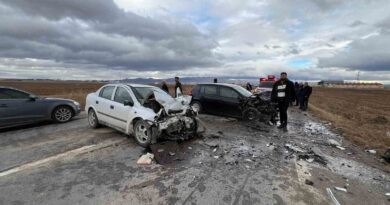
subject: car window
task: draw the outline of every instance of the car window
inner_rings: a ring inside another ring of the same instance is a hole
[[[114,88],[114,86],[106,86],[108,87],[104,87],[100,92],[99,97],[100,97],[111,100],[111,98]]]
[[[0,99],[28,99],[30,95],[31,94],[27,93],[11,89],[5,88],[0,88]]]
[[[226,87],[222,87],[221,85],[220,90],[220,96],[228,98],[238,98],[239,96],[237,92],[231,88]]]
[[[118,87],[115,93],[114,100],[115,101],[119,103],[122,103],[123,104],[126,100],[130,102],[134,102],[133,101],[129,93],[125,88],[119,87]]]
[[[203,91],[204,95],[217,95],[217,87],[215,86],[203,86]]]

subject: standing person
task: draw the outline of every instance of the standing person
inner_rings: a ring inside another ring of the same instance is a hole
[[[309,83],[305,82],[304,85],[303,91],[304,89],[303,97],[303,101],[304,107],[303,105],[303,110],[306,111],[308,107],[308,104],[309,98],[312,92],[312,87],[307,84]]]
[[[183,93],[182,89],[182,85],[180,81],[179,82],[179,77],[175,77],[175,98],[182,94]]]
[[[166,81],[162,81],[162,90],[163,90],[167,93],[169,94],[169,89],[167,85]]]
[[[287,127],[287,118],[288,120],[287,111],[288,107],[292,99],[295,98],[295,94],[294,85],[287,77],[287,73],[286,72],[282,72],[278,81],[274,83],[271,96],[272,101],[277,102],[280,114],[280,125],[277,127],[280,129],[284,128],[285,130]]]
[[[299,103],[299,109],[302,110],[304,109],[304,92],[305,92],[304,88],[304,84],[302,83],[300,83],[299,86],[299,93],[298,97]]]
[[[296,100],[295,106],[299,106],[299,83],[297,82],[296,81],[294,85],[295,95],[295,102]]]
[[[249,83],[251,82],[247,82],[246,87],[247,90],[251,92],[253,88],[251,84]]]

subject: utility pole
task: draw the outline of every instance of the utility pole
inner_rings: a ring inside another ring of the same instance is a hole
[[[360,71],[358,71],[357,76],[357,82],[359,82],[360,78],[359,80],[360,76]]]

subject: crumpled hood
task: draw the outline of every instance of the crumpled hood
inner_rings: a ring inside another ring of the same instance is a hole
[[[163,91],[161,92],[154,90],[154,94],[156,101],[160,103],[164,108],[167,113],[169,109],[170,110],[185,110],[190,107],[189,106],[192,98],[192,96],[181,96],[177,98],[174,98],[169,95]]]

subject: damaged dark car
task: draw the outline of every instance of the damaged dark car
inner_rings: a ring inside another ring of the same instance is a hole
[[[191,104],[194,109],[201,113],[205,113],[222,116],[232,117],[252,121],[258,121],[276,123],[277,109],[276,105],[272,102],[268,93],[261,93],[253,94],[242,87],[237,85],[220,83],[214,83],[212,84],[199,84],[194,87],[192,91],[192,100]]]

